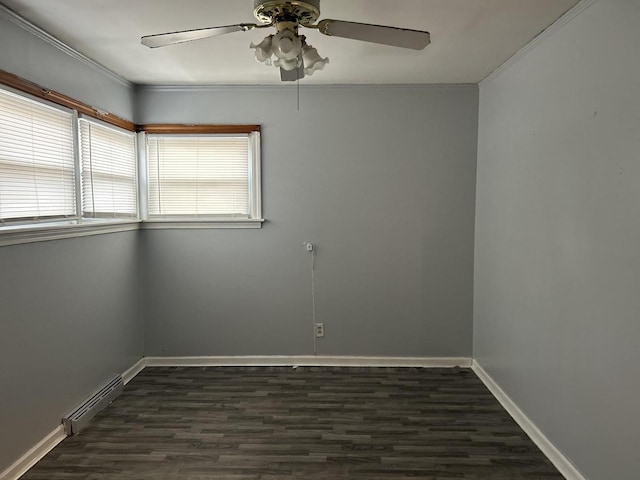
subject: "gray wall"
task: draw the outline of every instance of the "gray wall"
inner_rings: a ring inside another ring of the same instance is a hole
[[[34,35],[11,20],[11,16],[0,5],[0,69],[28,80],[46,88],[57,91],[92,106],[109,112],[129,120],[133,119],[134,90],[133,86],[102,70],[69,55],[53,45]]]
[[[640,3],[635,0],[600,0],[500,75],[481,85],[477,196],[474,333],[474,356],[543,432],[591,479],[636,480],[640,471],[638,403],[640,396],[640,209],[640,56]]]
[[[317,243],[316,292],[317,322],[325,322],[326,338],[318,340],[318,354],[424,356],[471,356],[473,246],[478,92],[475,86],[448,87],[378,86],[300,88],[300,111],[295,86],[267,88],[141,89],[138,93],[140,123],[257,123],[262,125],[264,228],[260,230],[143,231],[146,355],[214,355],[313,354],[309,256],[301,242],[310,241]]]
[[[98,387],[113,374],[122,372],[131,366],[142,356],[143,342],[138,273],[138,231],[20,245],[0,247],[0,432],[0,473],[60,424],[62,415]],[[133,89],[98,70],[69,56],[0,16],[0,69],[4,70],[129,119],[133,119]]]
[[[0,429],[2,436],[0,443],[0,472],[7,467],[61,423],[62,416],[114,374],[124,372],[142,356],[142,329],[137,273],[137,231],[0,247]]]

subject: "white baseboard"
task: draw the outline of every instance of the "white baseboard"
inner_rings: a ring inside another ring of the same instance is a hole
[[[27,452],[12,465],[0,474],[0,480],[17,480],[59,443],[66,438],[64,428],[61,424]]]
[[[0,480],[17,480],[23,475],[67,436],[62,424],[50,433],[15,462],[0,474]],[[145,368],[145,358],[143,357],[131,367],[125,371],[122,375],[124,383],[126,384]]]
[[[144,369],[146,365],[146,361],[145,357],[143,357],[131,367],[125,371],[122,375],[123,381],[125,385],[131,381],[134,377]]]
[[[523,430],[540,449],[567,480],[587,480],[564,454],[545,436],[533,422],[501,388],[476,360],[473,360],[472,369],[493,395]]]
[[[413,367],[424,368],[447,367],[471,367],[472,359],[468,357],[371,357],[346,356],[196,356],[192,357],[144,357],[144,366],[292,366],[341,366],[364,367]]]
[[[415,367],[419,368],[456,367],[471,367],[486,386],[507,411],[567,480],[587,480],[570,461],[537,427],[520,409],[476,361],[468,357],[368,357],[346,356],[197,356],[193,357],[144,357],[122,374],[125,385],[147,366],[318,366],[387,367]],[[28,470],[66,437],[63,426],[60,425],[7,469],[0,474],[0,480],[16,480]]]

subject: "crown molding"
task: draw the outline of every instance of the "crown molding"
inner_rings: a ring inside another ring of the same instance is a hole
[[[134,84],[109,69],[83,54],[73,48],[24,18],[12,10],[0,3],[0,17],[4,18],[69,56],[98,72],[107,76],[120,84],[129,88],[133,88]]]
[[[598,0],[582,0],[563,15],[555,22],[539,34],[525,46],[517,52],[500,66],[478,83],[481,86],[492,81],[498,77],[504,72],[527,56],[539,46],[570,22],[594,4]]]
[[[297,85],[253,85],[231,84],[209,85],[148,85],[140,84],[136,86],[137,91],[144,92],[152,92],[159,93],[163,92],[174,93],[188,92],[192,93],[199,92],[209,93],[222,92],[229,92],[232,88],[241,91],[256,91],[297,89]],[[386,89],[409,90],[442,89],[477,89],[479,84],[471,83],[460,83],[456,84],[314,84],[300,85],[300,91],[313,90],[354,89]]]

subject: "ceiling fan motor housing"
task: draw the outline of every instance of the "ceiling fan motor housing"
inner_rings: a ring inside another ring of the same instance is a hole
[[[317,21],[320,15],[320,0],[293,0],[289,1],[283,0],[255,0],[254,5],[254,15],[259,22],[265,24],[276,24],[282,22],[292,22],[301,25],[311,25]]]

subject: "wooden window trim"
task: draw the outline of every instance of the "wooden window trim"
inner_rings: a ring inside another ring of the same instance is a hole
[[[151,124],[147,125],[138,125],[138,131],[144,132],[150,134],[247,134],[260,131],[260,125],[193,125],[171,124]]]
[[[40,86],[34,83],[2,70],[0,70],[0,83],[14,89],[48,101],[61,106],[72,109],[90,117],[95,118],[107,123],[132,132],[136,132],[136,124],[110,113],[99,110],[63,94]]]
[[[61,93],[46,88],[0,69],[0,84],[10,87],[16,90],[67,108],[75,110],[80,113],[131,132],[145,132],[151,134],[247,134],[260,131],[260,125],[205,125],[159,124],[139,125],[110,113],[102,111]]]

